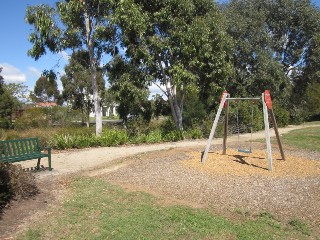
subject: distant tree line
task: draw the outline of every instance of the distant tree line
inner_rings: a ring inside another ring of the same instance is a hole
[[[300,122],[320,115],[320,10],[308,0],[277,0],[273,1],[255,0],[233,0],[225,4],[217,4],[210,0],[124,0],[120,1],[108,0],[71,0],[58,2],[55,7],[44,5],[27,7],[26,21],[34,27],[29,39],[33,46],[28,53],[31,57],[38,59],[48,51],[55,53],[65,50],[72,52],[69,64],[65,68],[65,74],[61,79],[64,90],[59,98],[54,91],[42,92],[45,81],[41,84],[37,82],[34,93],[36,97],[54,97],[60,101],[68,101],[74,109],[81,109],[85,117],[93,108],[96,114],[96,135],[101,134],[101,103],[107,98],[117,102],[120,116],[126,121],[135,118],[142,118],[148,121],[154,116],[170,112],[176,128],[180,130],[205,119],[217,109],[220,96],[223,90],[228,90],[232,96],[242,97],[259,96],[266,88],[270,90],[279,112],[288,115],[291,122]],[[160,86],[164,98],[157,96],[150,100],[148,88],[152,85]],[[56,77],[50,72],[41,77],[46,80],[54,87],[52,81]],[[105,76],[110,86],[106,93],[105,89]]]

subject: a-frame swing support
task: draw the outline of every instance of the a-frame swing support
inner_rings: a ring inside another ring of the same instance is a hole
[[[262,100],[264,119],[267,151],[268,169],[272,172],[272,152],[270,138],[269,115],[270,114],[271,119],[277,140],[282,159],[285,160],[285,157],[280,139],[280,135],[279,134],[275,117],[272,108],[272,103],[270,94],[267,89],[262,95],[262,97],[252,98],[230,98],[230,94],[225,91],[221,98],[219,107],[213,123],[207,144],[204,153],[203,151],[201,162],[204,163],[207,159],[208,153],[215,133],[221,113],[224,107],[225,109],[224,129],[223,144],[223,154],[226,154],[226,150],[228,121],[228,113],[229,101],[236,100]]]

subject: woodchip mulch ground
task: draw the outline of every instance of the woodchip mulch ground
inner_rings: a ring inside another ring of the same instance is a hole
[[[242,213],[252,216],[267,211],[277,218],[287,221],[297,218],[305,221],[312,225],[320,235],[320,154],[286,149],[286,161],[279,160],[280,156],[275,149],[273,156],[273,173],[267,170],[268,165],[265,152],[264,145],[258,143],[254,144],[256,149],[252,154],[239,153],[231,149],[227,149],[227,156],[214,151],[222,147],[217,145],[210,154],[205,164],[200,164],[201,150],[188,148],[141,154],[126,160],[117,167],[113,166],[98,170],[98,176],[120,185],[131,191],[139,190],[148,192],[157,196],[163,204],[184,204],[204,208],[227,217],[239,219]]]

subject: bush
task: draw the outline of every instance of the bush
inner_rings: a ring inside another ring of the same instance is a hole
[[[132,137],[130,138],[130,142],[134,144],[149,143],[158,143],[163,141],[163,135],[161,131],[161,130],[158,129],[156,130],[151,131],[147,134],[143,133]]]
[[[36,128],[46,128],[49,126],[69,126],[76,123],[74,121],[81,121],[81,113],[75,110],[71,110],[67,107],[55,106],[57,107],[45,108],[34,108],[26,109],[21,117],[16,120],[14,127],[17,130],[24,130]]]
[[[68,126],[72,125],[76,122],[81,122],[81,112],[78,110],[71,110],[70,108],[66,107],[58,106],[54,106],[56,107],[48,108],[45,110],[46,114],[49,118],[50,120],[50,124],[53,125],[64,126]]]
[[[84,134],[75,135],[69,134],[55,134],[49,139],[48,144],[51,147],[55,149],[61,149],[59,150],[74,148],[79,148],[77,149],[92,147],[97,146],[99,145],[95,135],[93,134],[88,135]]]
[[[11,122],[7,117],[3,118],[0,117],[0,128],[7,129],[11,128],[12,126]]]
[[[17,130],[25,130],[33,128],[41,128],[48,127],[49,121],[49,119],[45,112],[43,108],[31,108],[25,110],[22,116],[15,121],[14,128]]]
[[[174,121],[170,118],[166,119],[161,125],[160,128],[162,133],[166,134],[172,132],[172,131],[176,131],[176,127]]]
[[[122,145],[128,142],[129,140],[129,138],[127,132],[124,130],[111,129],[107,129],[103,131],[100,137],[97,137],[99,142],[100,142],[100,146],[111,146]]]
[[[159,129],[157,130],[151,131],[146,137],[146,142],[149,143],[158,143],[162,141],[162,134],[160,130]]]
[[[184,131],[175,130],[170,132],[165,133],[163,137],[163,141],[168,142],[172,142],[179,141],[184,139],[183,132]]]
[[[201,129],[199,127],[195,127],[195,128],[189,130],[185,132],[184,136],[186,137],[184,138],[191,139],[201,139],[203,137],[203,133]]]
[[[298,125],[304,122],[307,118],[306,111],[302,108],[304,107],[294,106],[289,110],[290,116],[290,121],[289,119],[290,124],[294,124]]]
[[[39,192],[36,183],[34,176],[29,172],[25,172],[20,165],[16,165],[8,163],[0,163],[0,190],[1,188],[0,195],[0,212],[13,198],[15,199],[24,198],[28,198],[35,195]]]
[[[143,134],[147,134],[150,130],[149,121],[144,120],[142,117],[136,117],[131,119],[126,122],[126,127],[127,133],[128,133],[130,137],[137,136]]]
[[[289,124],[290,116],[289,112],[278,104],[279,103],[274,102],[273,107],[273,109],[276,120],[278,127],[284,127],[288,125]]]

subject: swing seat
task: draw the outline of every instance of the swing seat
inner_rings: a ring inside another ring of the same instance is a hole
[[[251,149],[238,149],[238,152],[248,153],[252,153]]]

